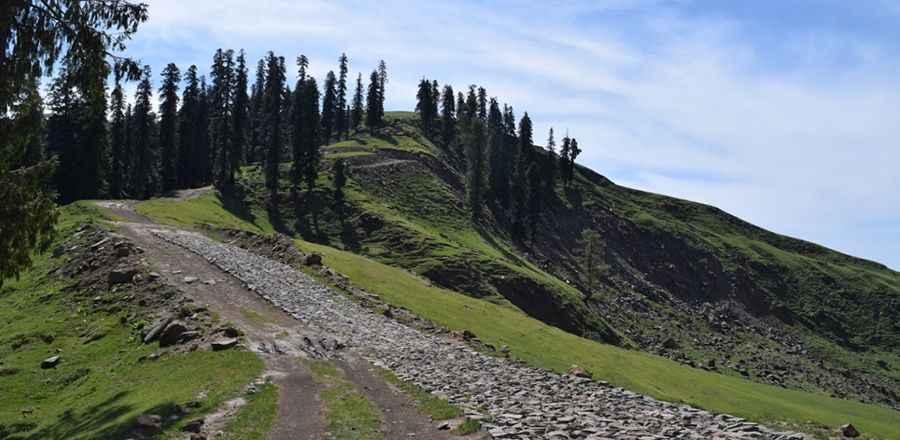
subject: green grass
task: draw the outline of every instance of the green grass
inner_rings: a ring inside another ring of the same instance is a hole
[[[328,246],[296,240],[301,250],[318,252],[324,255],[325,263],[394,306],[406,308],[423,317],[454,330],[467,329],[476,333],[482,340],[495,346],[508,345],[515,356],[536,366],[565,372],[574,363],[589,369],[599,379],[667,401],[682,402],[717,412],[725,412],[758,421],[807,428],[825,426],[834,428],[850,420],[864,433],[887,439],[900,439],[900,413],[884,407],[831,398],[826,395],[785,389],[752,382],[738,378],[690,368],[664,358],[599,343],[570,334],[531,318],[515,309],[436,287],[419,276],[365,257]],[[186,217],[173,217],[172,221],[185,222]],[[221,224],[234,224],[233,219]]]
[[[257,392],[247,397],[247,403],[240,409],[235,417],[229,421],[224,430],[223,435],[216,438],[240,440],[265,440],[272,428],[278,413],[279,390],[277,386],[271,383],[267,383],[257,388]]]
[[[220,352],[201,351],[184,354],[166,355],[155,361],[140,361],[155,351],[155,346],[140,344],[135,337],[136,332],[120,306],[124,292],[108,292],[100,296],[117,306],[106,309],[92,307],[92,294],[89,298],[77,290],[63,289],[66,283],[48,274],[59,263],[46,254],[36,255],[34,266],[19,279],[9,282],[0,293],[0,366],[16,373],[0,376],[0,438],[21,439],[86,439],[119,438],[132,426],[134,418],[141,413],[172,414],[175,406],[196,399],[201,392],[208,392],[196,414],[201,414],[212,409],[235,394],[262,370],[262,362],[252,353],[237,350]],[[63,209],[59,225],[60,237],[72,236],[76,225],[83,221],[101,221],[101,215],[87,204],[77,203]],[[57,354],[63,359],[57,368],[44,370],[39,367],[41,360]],[[169,424],[171,429],[178,429],[179,423]]]
[[[454,434],[462,436],[468,435],[477,432],[481,429],[481,422],[476,420],[469,419],[467,418],[457,427],[453,430]]]
[[[354,386],[333,363],[326,361],[309,361],[308,364],[315,380],[326,387],[319,393],[325,407],[325,425],[330,440],[382,440],[383,436],[380,430],[382,416],[378,407],[357,390]]]
[[[271,233],[275,231],[264,215],[257,215],[253,218],[240,218],[235,214],[227,211],[217,193],[214,190],[198,197],[183,201],[172,198],[153,199],[139,203],[135,206],[136,211],[158,223],[165,224],[177,224],[190,227],[207,224],[237,229],[242,229],[259,233]]]
[[[509,345],[513,355],[534,365],[562,372],[575,364],[588,368],[598,378],[663,400],[686,403],[718,412],[725,412],[758,421],[804,427],[809,423],[833,427],[851,421],[864,432],[885,439],[900,438],[900,413],[883,407],[830,398],[824,395],[788,390],[687,367],[664,358],[602,344],[572,335],[533,319],[515,310],[454,292],[434,287],[419,277],[361,256],[320,245],[298,241],[300,249],[322,253],[325,263],[394,306],[406,308],[430,320],[454,330],[468,329],[493,346]]]
[[[394,373],[387,369],[379,368],[378,372],[385,381],[394,385],[415,401],[419,412],[428,415],[433,421],[440,421],[452,419],[461,416],[463,412],[460,408],[451,404],[446,400],[439,397],[428,392],[416,385],[399,379]]]

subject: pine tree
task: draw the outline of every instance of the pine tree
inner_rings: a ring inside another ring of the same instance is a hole
[[[417,96],[417,104],[415,110],[419,115],[423,131],[425,132],[426,136],[432,136],[434,128],[434,122],[437,115],[435,110],[436,106],[437,96],[433,94],[433,88],[431,82],[424,78],[420,81]]]
[[[441,144],[448,152],[453,144],[455,138],[456,124],[454,93],[452,86],[445,84],[441,101]]]
[[[285,77],[284,61],[283,57],[277,57],[270,51],[266,57],[267,75],[265,89],[265,102],[264,109],[266,121],[266,147],[267,151],[265,172],[266,176],[266,185],[270,193],[270,207],[274,210],[277,206],[278,178],[278,170],[281,159],[282,139],[282,122],[281,118]]]
[[[568,163],[571,149],[570,148],[570,139],[567,133],[563,140],[560,153],[559,164],[559,168],[561,177],[563,181],[564,185],[568,186],[569,182],[569,168]]]
[[[488,100],[487,96],[486,89],[480,86],[478,89],[477,101],[478,105],[478,111],[477,115],[479,120],[482,124],[486,124],[487,120],[487,112]]]
[[[64,68],[53,82],[50,89],[49,106],[51,113],[47,122],[47,144],[48,152],[51,156],[55,156],[62,166],[57,167],[53,175],[53,186],[58,192],[58,202],[67,203],[77,199],[77,188],[73,182],[76,178],[79,144],[80,137],[78,133],[79,122],[78,117],[81,106],[74,84],[67,68]]]
[[[582,233],[581,239],[581,243],[583,247],[581,258],[582,269],[584,273],[587,288],[586,297],[589,298],[593,297],[596,290],[599,276],[601,272],[605,270],[606,266],[601,263],[604,258],[606,253],[606,245],[599,233],[589,229],[585,229]]]
[[[309,77],[305,83],[303,92],[304,98],[303,143],[301,147],[304,152],[304,176],[306,181],[308,192],[314,189],[320,166],[321,158],[319,146],[321,137],[319,130],[320,125],[319,96],[320,96],[317,84],[314,78]]]
[[[574,179],[575,161],[582,151],[578,146],[578,141],[573,137],[570,144],[570,151],[568,165],[568,178],[570,182]]]
[[[96,53],[86,58],[77,79],[78,87],[84,107],[81,112],[81,125],[78,157],[80,164],[77,181],[73,183],[78,187],[77,198],[82,199],[95,199],[100,195],[103,188],[105,179],[104,172],[108,168],[107,164],[109,136],[108,130],[106,85],[110,70],[105,54]]]
[[[175,190],[177,186],[177,127],[178,84],[181,80],[180,71],[174,63],[169,63],[162,73],[163,82],[159,90],[160,104],[160,121],[159,140],[161,152],[161,167],[162,191],[165,195]]]
[[[232,115],[235,84],[233,50],[227,50],[217,49],[211,71],[212,83],[212,91],[210,113],[211,148],[215,163],[216,185],[225,184],[228,180],[228,175],[231,169],[231,158],[234,130],[232,125],[233,119]]]
[[[329,71],[326,77],[323,87],[324,94],[322,106],[322,137],[324,145],[330,143],[336,126],[338,113],[337,105],[336,86],[336,79],[333,71]]]
[[[534,241],[536,236],[540,213],[541,213],[541,194],[543,189],[541,172],[537,163],[532,163],[528,168],[526,172],[527,188],[527,210],[528,228],[531,233],[531,240]]]
[[[502,206],[505,204],[504,200],[508,199],[509,183],[509,178],[505,171],[509,165],[505,161],[505,134],[503,124],[503,116],[500,110],[498,102],[494,97],[490,99],[487,121],[488,155],[489,157],[488,164],[489,193],[496,200],[500,201]]]
[[[467,181],[468,201],[471,209],[473,220],[479,220],[482,215],[482,211],[484,196],[484,181],[485,157],[484,150],[485,144],[484,125],[475,123],[472,128],[471,136],[468,140],[467,167]]]
[[[252,85],[250,98],[249,111],[249,117],[250,123],[249,134],[250,138],[247,155],[248,162],[256,162],[261,160],[261,155],[260,150],[264,137],[264,113],[263,109],[264,101],[265,75],[265,61],[261,58],[257,65],[254,84]]]
[[[348,63],[348,58],[344,52],[339,59],[339,72],[336,90],[336,130],[338,139],[342,139],[346,138],[348,131],[347,116],[346,107]]]
[[[38,166],[45,160],[45,148],[43,136],[45,132],[44,115],[44,104],[40,92],[40,80],[35,76],[26,87],[22,97],[19,115],[26,126],[33,128],[34,132],[30,134],[24,148],[24,152],[20,162],[12,164],[14,168],[24,167],[26,168]]]
[[[526,230],[524,221],[528,216],[532,206],[531,199],[532,192],[530,190],[531,184],[530,171],[536,171],[532,165],[533,146],[531,121],[526,111],[519,123],[519,149],[516,160],[516,166],[512,182],[513,222],[513,236],[517,239],[524,239]]]
[[[555,149],[556,145],[555,141],[553,128],[551,127],[549,131],[546,156],[542,160],[542,176],[544,180],[546,189],[548,195],[554,191],[556,176],[556,160]]]
[[[380,106],[381,102],[380,79],[377,71],[373,71],[370,76],[370,82],[368,88],[366,103],[366,127],[372,130],[379,128],[383,125],[383,110]]]
[[[357,129],[361,123],[364,111],[363,94],[363,90],[362,73],[358,74],[356,89],[353,100],[351,115],[351,123],[350,127],[353,129]]]
[[[191,162],[195,158],[194,151],[197,140],[197,131],[200,91],[196,65],[191,65],[187,70],[183,78],[185,82],[182,98],[182,105],[178,112],[179,126],[179,134],[177,161],[178,187],[183,188],[189,187],[196,183]]]
[[[125,111],[124,93],[121,84],[121,75],[115,74],[115,86],[111,95],[111,127],[109,189],[109,195],[113,198],[120,198],[124,197],[125,191],[125,161],[127,156],[126,137],[127,123]]]
[[[213,180],[213,168],[212,166],[214,157],[212,149],[210,132],[212,127],[211,116],[211,108],[212,100],[211,91],[206,82],[205,76],[201,76],[200,96],[197,123],[197,140],[195,146],[195,159],[194,161],[197,171],[196,177],[198,182],[193,186],[209,185]]]
[[[134,109],[135,130],[134,147],[134,166],[132,176],[133,181],[132,186],[135,196],[144,199],[150,198],[155,192],[153,187],[154,157],[152,142],[153,118],[150,99],[152,95],[151,70],[150,65],[145,65],[143,69],[143,75],[137,87]]]
[[[378,106],[379,121],[383,123],[383,119],[385,111],[384,105],[386,98],[386,85],[388,81],[388,76],[386,64],[384,60],[380,60],[378,67]]]
[[[228,173],[226,177],[226,182],[230,184],[234,184],[234,176],[238,171],[241,164],[243,163],[248,141],[248,132],[250,128],[249,113],[250,98],[247,93],[248,81],[248,73],[246,65],[245,53],[242,48],[237,59],[237,65],[235,82],[234,87],[233,108],[231,112],[233,133],[231,144],[231,148]]]

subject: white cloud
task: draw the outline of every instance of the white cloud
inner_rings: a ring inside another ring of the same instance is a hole
[[[900,172],[900,150],[895,146],[900,133],[895,110],[900,107],[900,79],[879,45],[842,35],[805,33],[779,42],[777,49],[754,46],[738,21],[687,18],[671,11],[669,2],[621,0],[597,8],[593,2],[517,2],[453,4],[395,1],[374,2],[192,0],[151,0],[151,19],[133,45],[139,57],[207,66],[215,47],[247,47],[252,60],[271,48],[291,61],[301,51],[310,55],[315,75],[335,67],[338,52],[348,51],[354,70],[369,71],[381,57],[388,61],[391,71],[389,107],[412,109],[416,81],[426,75],[461,89],[474,82],[515,107],[518,115],[527,109],[536,123],[536,139],[543,140],[550,123],[563,132],[567,127],[585,148],[584,162],[628,185],[710,203],[760,225],[900,267]],[[603,28],[578,24],[586,15],[641,10],[639,27]],[[859,226],[876,222],[881,240]],[[792,56],[772,67],[773,52]]]

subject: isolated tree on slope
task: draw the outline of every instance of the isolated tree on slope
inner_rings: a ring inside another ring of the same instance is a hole
[[[582,256],[582,269],[584,273],[587,288],[586,297],[591,298],[596,290],[599,277],[605,266],[602,264],[606,251],[606,244],[598,233],[589,229],[585,229],[582,233],[581,242],[583,247]]]
[[[159,90],[161,102],[160,107],[160,121],[159,140],[161,152],[161,168],[162,190],[164,194],[175,190],[178,185],[177,166],[176,162],[177,158],[177,126],[178,84],[181,80],[180,71],[174,63],[169,63],[162,74],[163,81]]]
[[[346,103],[347,90],[348,58],[344,52],[339,59],[339,72],[336,90],[336,124],[337,138],[341,139],[346,137],[348,130],[347,115],[346,111],[347,101]]]
[[[362,73],[358,74],[358,75],[351,113],[351,129],[357,129],[361,123],[364,111],[363,94],[363,90]]]
[[[552,126],[549,131],[547,146],[547,155],[542,162],[542,173],[548,196],[554,191],[556,176],[556,145]]]

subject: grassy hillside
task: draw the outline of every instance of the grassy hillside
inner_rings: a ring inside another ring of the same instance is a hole
[[[240,351],[211,352],[205,351],[165,355],[156,360],[147,360],[159,348],[154,344],[140,344],[137,324],[141,321],[138,308],[131,306],[128,297],[131,292],[121,289],[99,293],[83,290],[77,281],[56,275],[55,271],[68,257],[55,258],[47,254],[36,255],[35,265],[18,280],[10,280],[0,292],[0,439],[83,439],[122,438],[140,413],[152,413],[166,416],[175,413],[175,406],[197,399],[201,392],[209,393],[196,410],[198,414],[208,411],[239,392],[240,388],[261,372],[262,362],[251,353]],[[86,204],[78,203],[63,208],[59,228],[60,241],[76,235],[80,224],[100,221],[100,214]],[[62,356],[59,365],[52,369],[40,369],[41,361],[55,355]],[[179,424],[168,421],[164,425],[176,431]]]
[[[666,400],[685,402],[715,411],[723,411],[759,421],[782,424],[814,431],[823,426],[832,427],[851,421],[865,433],[884,439],[900,438],[900,413],[887,408],[828,397],[824,394],[788,390],[729,376],[687,367],[661,357],[604,344],[570,334],[528,316],[516,308],[437,287],[420,276],[351,252],[298,239],[297,246],[303,250],[321,253],[327,265],[349,277],[353,283],[381,296],[388,303],[411,310],[419,315],[452,329],[473,331],[484,341],[496,346],[509,345],[513,355],[536,366],[563,371],[576,364],[586,367],[601,379]],[[225,227],[237,226],[252,232],[261,232],[259,227],[230,215],[211,196],[182,202],[171,200],[139,205],[139,209],[147,215],[174,224],[190,226],[205,223],[210,217],[220,219],[213,225]],[[265,223],[265,214],[257,213],[258,223]]]

